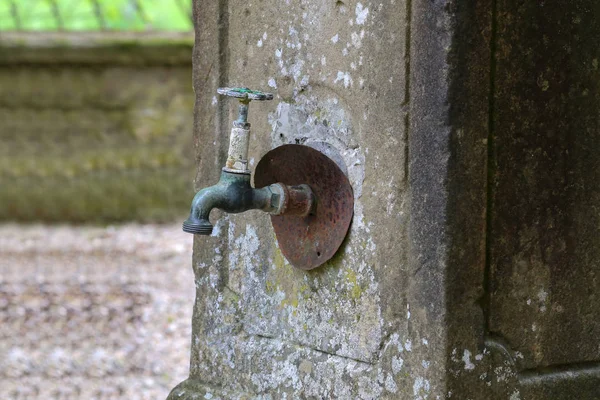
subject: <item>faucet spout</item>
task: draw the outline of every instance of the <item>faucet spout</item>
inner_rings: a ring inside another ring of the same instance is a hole
[[[274,215],[288,215],[307,216],[314,208],[316,201],[311,189],[308,185],[288,186],[280,183],[276,183],[259,189],[252,188],[250,182],[250,174],[244,174],[232,173],[223,169],[219,182],[215,185],[199,190],[192,201],[190,216],[183,224],[183,230],[188,233],[204,235],[212,235],[213,226],[209,219],[210,213],[215,207],[228,213],[240,213],[254,209],[264,211]]]
[[[183,230],[188,233],[204,235],[209,235],[212,233],[213,227],[209,220],[209,216],[212,209],[217,207],[222,203],[225,196],[225,187],[220,180],[217,184],[203,189],[197,192],[193,199],[191,209],[190,215],[187,220],[183,222]]]
[[[190,233],[204,235],[211,235],[213,227],[208,217],[213,208],[217,208],[229,213],[239,213],[253,209],[259,209],[268,212],[275,211],[278,204],[278,197],[277,188],[273,185],[259,189],[255,189],[250,186],[250,174],[241,174],[222,171],[219,182],[215,185],[199,190],[192,201],[190,216],[183,224],[183,231]]]

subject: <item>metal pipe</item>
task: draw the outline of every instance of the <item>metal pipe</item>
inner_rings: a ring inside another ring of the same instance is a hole
[[[204,235],[212,234],[213,226],[209,219],[210,213],[215,207],[229,213],[239,213],[254,209],[261,210],[276,215],[308,215],[314,204],[314,195],[308,185],[303,185],[291,187],[278,183],[257,189],[250,187],[250,174],[243,174],[233,173],[223,170],[219,182],[215,185],[200,190],[195,196],[192,202],[190,215],[183,225],[183,231],[190,233]]]

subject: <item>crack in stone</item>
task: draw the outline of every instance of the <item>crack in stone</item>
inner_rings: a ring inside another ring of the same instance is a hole
[[[238,297],[241,297],[241,294],[232,289],[226,284],[224,285],[224,289],[226,289]]]
[[[248,335],[258,338],[267,340],[278,341],[286,345],[290,345],[302,350],[308,350],[323,354],[334,357],[352,361],[359,363],[368,365],[372,366],[376,364],[375,363],[368,361],[363,360],[348,356],[337,354],[305,345],[303,344],[291,341],[283,340],[277,337],[260,334],[253,333]]]
[[[387,347],[390,341],[391,336],[392,336],[395,331],[394,330],[390,330],[381,340],[379,347],[377,351],[377,361],[380,362],[383,356],[383,353]]]

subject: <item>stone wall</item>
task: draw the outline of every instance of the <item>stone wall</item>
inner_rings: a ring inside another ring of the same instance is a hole
[[[294,269],[282,256],[267,216],[255,211],[235,216],[215,213],[216,234],[195,239],[194,266],[197,291],[193,323],[190,377],[173,390],[169,399],[447,399],[497,400],[600,399],[599,289],[598,161],[599,125],[597,82],[600,9],[590,0],[565,3],[493,1],[463,2],[414,0],[321,2],[308,0],[294,2],[225,0],[218,2],[195,1],[196,37],[194,80],[197,98],[194,134],[207,146],[199,147],[197,188],[215,183],[224,160],[233,105],[215,95],[217,86],[246,86],[274,91],[273,103],[251,105],[251,164],[255,165],[268,150],[285,143],[326,142],[343,157],[355,195],[355,214],[348,238],[334,259],[309,273]]]
[[[25,221],[115,221],[126,220],[159,221],[186,214],[192,194],[193,166],[191,60],[193,40],[189,34],[50,34],[24,34],[0,33],[0,137],[3,144],[0,148],[0,220]]]

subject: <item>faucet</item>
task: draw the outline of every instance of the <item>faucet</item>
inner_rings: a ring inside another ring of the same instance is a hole
[[[190,215],[183,223],[183,231],[194,234],[207,235],[212,235],[213,226],[209,219],[210,212],[215,208],[219,209],[228,213],[240,213],[250,210],[261,210],[272,215],[293,215],[303,217],[310,215],[314,210],[316,203],[316,197],[308,184],[289,186],[279,182],[258,189],[251,186],[251,173],[248,167],[248,150],[251,124],[247,121],[250,101],[255,100],[261,101],[274,99],[272,94],[243,88],[220,88],[216,91],[222,95],[239,98],[238,116],[231,129],[228,156],[217,184],[198,191],[193,198]]]

